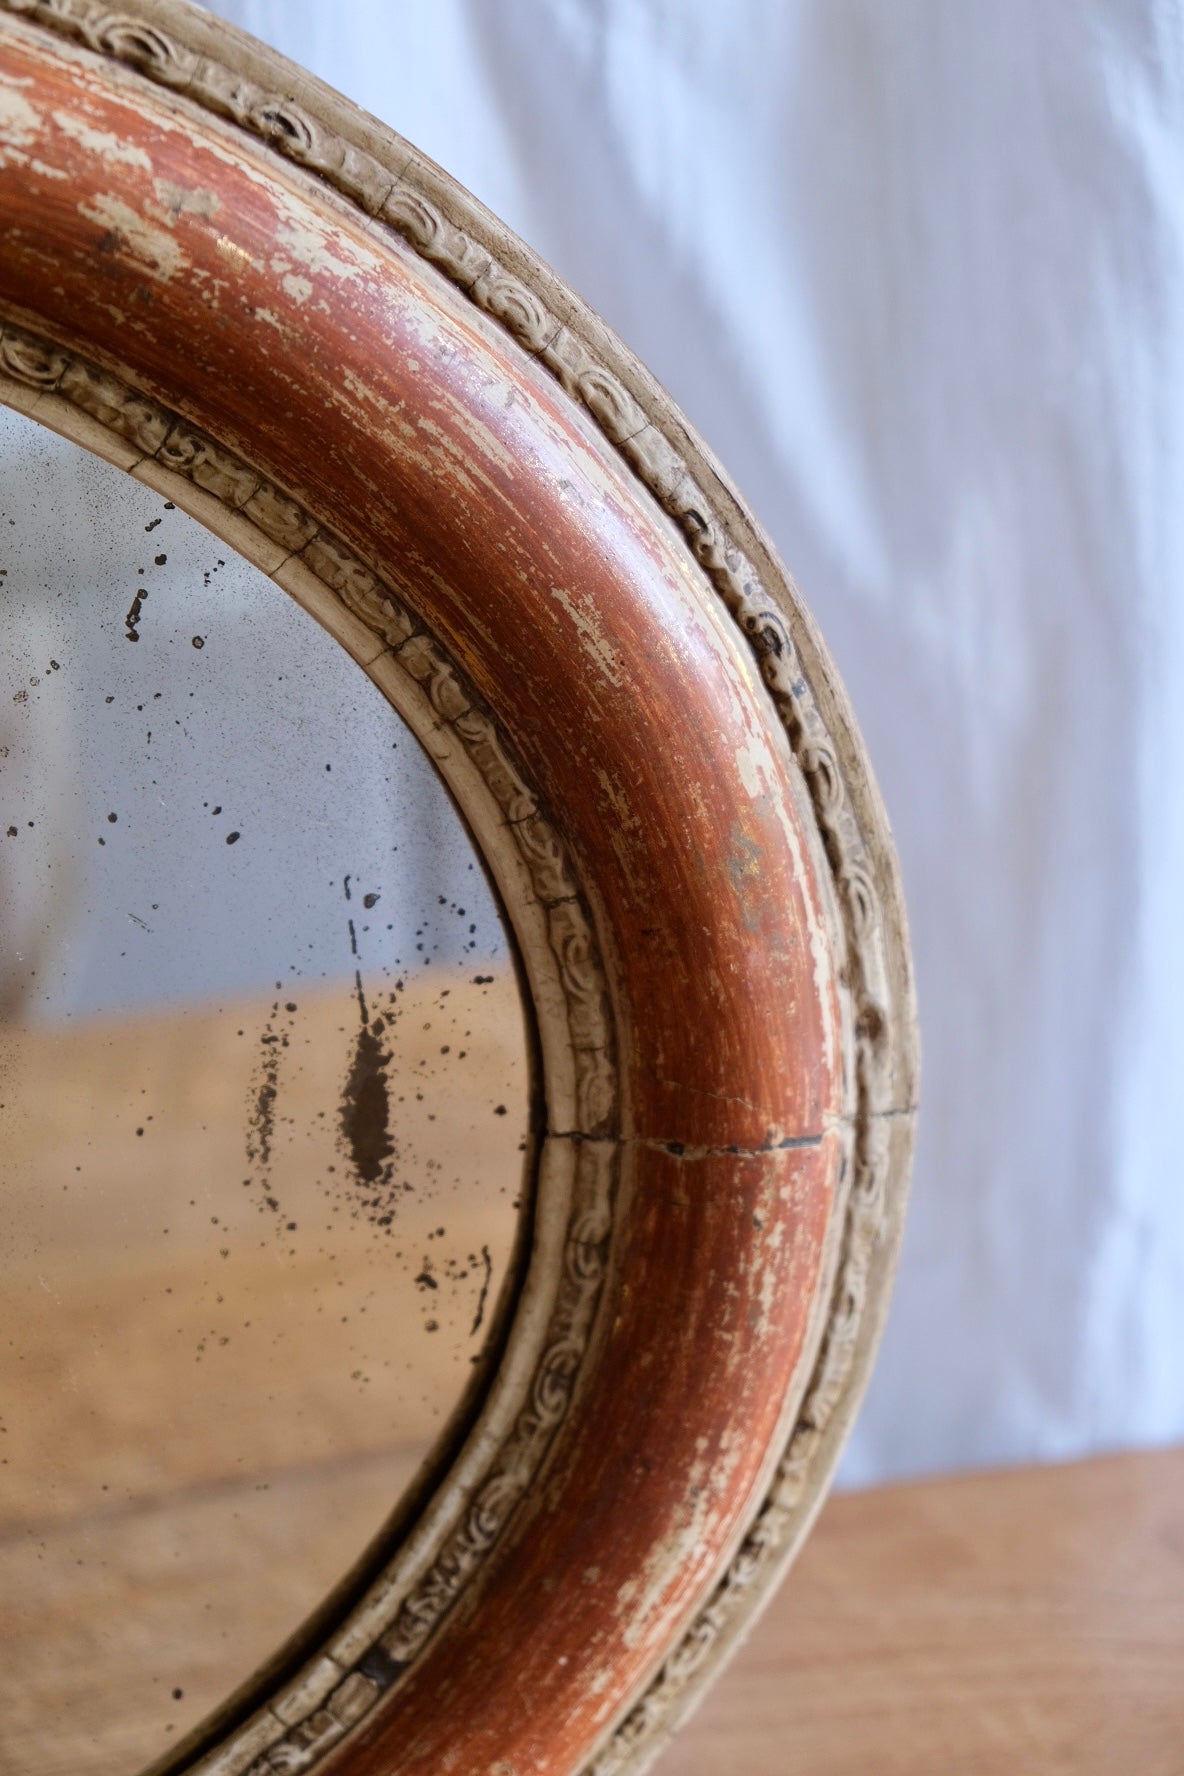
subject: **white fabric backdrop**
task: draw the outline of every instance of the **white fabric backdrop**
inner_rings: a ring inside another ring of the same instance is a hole
[[[849,1481],[985,1461],[1040,1457],[1184,1435],[1184,1225],[1175,1137],[1182,1068],[1184,825],[1184,24],[1176,5],[1089,0],[360,0],[224,0],[214,9],[270,40],[401,130],[487,201],[596,306],[662,379],[731,469],[799,579],[849,683],[899,838],[914,931],[925,1047],[924,1114],[911,1223],[884,1353],[845,1465]]]

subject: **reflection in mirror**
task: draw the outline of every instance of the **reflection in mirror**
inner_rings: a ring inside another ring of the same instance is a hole
[[[526,1036],[508,949],[488,887],[456,814],[409,733],[356,665],[269,580],[152,491],[0,407],[0,1160],[4,1318],[0,1368],[0,1763],[7,1776],[110,1776],[163,1754],[284,1640],[363,1551],[461,1398],[509,1291],[528,1121]]]

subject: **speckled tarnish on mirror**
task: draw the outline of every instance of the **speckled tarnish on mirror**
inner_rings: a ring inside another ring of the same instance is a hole
[[[3,1222],[0,1256],[0,1765],[6,1776],[133,1771],[187,1731],[300,1625],[375,1535],[466,1391],[511,1277],[529,1119],[526,1032],[504,932],[480,863],[420,746],[346,654],[267,578],[163,497],[7,408],[0,407],[0,1137]]]
[[[10,104],[0,128],[0,368],[7,399],[97,451],[231,540],[333,633],[406,717],[465,812],[517,939],[541,1063],[530,1258],[503,1350],[452,1465],[301,1643],[186,1745],[177,1766],[207,1776],[287,1776],[324,1767],[339,1776],[610,1776],[642,1769],[744,1630],[810,1525],[865,1379],[891,1280],[912,1140],[917,1063],[907,939],[889,830],[842,690],[801,599],[709,453],[628,352],[528,250],[415,150],[277,56],[178,0],[0,0],[0,71]],[[147,602],[124,613],[140,633]]]

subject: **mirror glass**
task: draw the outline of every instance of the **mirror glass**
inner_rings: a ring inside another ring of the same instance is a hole
[[[271,581],[160,496],[28,420],[0,407],[0,1286],[0,1769],[8,1776],[128,1776],[172,1746],[299,1626],[380,1528],[462,1398],[512,1292],[528,1121],[527,1037],[509,946],[491,892],[460,820],[413,738],[358,666]]]

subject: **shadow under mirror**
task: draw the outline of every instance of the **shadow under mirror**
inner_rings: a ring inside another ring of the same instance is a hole
[[[529,1116],[526,1029],[506,937],[480,865],[441,784],[391,707],[341,648],[262,574],[157,495],[71,444],[0,407],[0,1179],[2,1183],[0,1398],[0,1762],[6,1776],[127,1776],[174,1745],[301,1624],[377,1532],[461,1399],[512,1284]]]

